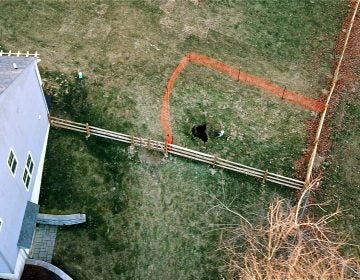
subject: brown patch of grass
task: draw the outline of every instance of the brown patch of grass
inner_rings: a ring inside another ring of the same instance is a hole
[[[291,207],[289,203],[282,199],[275,199],[270,205],[266,217],[256,225],[252,225],[247,222],[231,231],[230,237],[225,241],[225,247],[230,256],[228,267],[229,276],[234,279],[342,279],[357,279],[360,275],[360,260],[343,257],[340,252],[342,248],[346,243],[326,225],[340,212],[338,208],[334,213],[317,218],[307,214],[301,219],[301,198],[295,207]]]

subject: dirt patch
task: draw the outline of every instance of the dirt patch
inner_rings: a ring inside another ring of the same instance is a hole
[[[160,19],[160,24],[164,27],[177,33],[182,37],[195,36],[202,39],[206,39],[210,28],[212,24],[213,19],[209,18],[206,19],[202,14],[200,9],[198,9],[199,5],[199,1],[195,0],[190,1],[180,6],[173,0],[169,0],[164,4],[159,7],[166,15]],[[198,11],[194,14],[189,12],[190,11]]]
[[[360,88],[357,80],[358,78],[358,69],[360,69],[360,46],[359,42],[360,34],[360,14],[357,12],[354,22],[352,31],[350,35],[348,43],[339,73],[339,79],[336,86],[329,104],[327,117],[324,124],[320,138],[317,156],[325,159],[329,159],[329,155],[328,153],[331,147],[331,137],[333,130],[331,124],[338,109],[338,104],[342,98],[350,98]],[[297,177],[304,179],[307,170],[307,166],[310,159],[318,125],[320,120],[320,115],[316,119],[310,120],[307,124],[307,148],[301,158],[297,161],[295,165]],[[345,41],[346,36],[354,10],[352,6],[347,17],[344,22],[342,31],[338,39],[335,51],[335,56],[336,58],[333,63],[333,70],[335,70],[338,64],[338,59],[342,51]],[[323,167],[320,165],[313,169],[313,178],[320,177],[323,175]],[[329,87],[331,87],[331,80],[329,80]],[[323,96],[324,102],[327,96]],[[343,115],[342,111],[339,116]],[[339,109],[345,110],[343,107]]]
[[[112,29],[110,24],[107,24],[105,20],[104,19],[96,18],[89,22],[87,33],[85,34],[85,38],[88,39],[94,39],[96,38],[105,39],[108,35]]]
[[[157,166],[161,163],[164,157],[161,153],[151,151],[144,149],[138,149],[138,155],[141,162],[148,165]]]
[[[63,19],[63,22],[61,26],[58,31],[59,34],[62,35],[70,35],[79,34],[80,36],[83,35],[84,31],[84,27],[83,26],[79,21],[78,19],[79,15],[75,12],[71,14],[68,17]]]
[[[197,26],[185,24],[183,30],[182,30],[185,35],[188,36],[193,35],[203,39],[206,38],[209,30],[209,26]]]

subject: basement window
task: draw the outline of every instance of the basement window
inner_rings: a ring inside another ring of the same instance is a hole
[[[8,161],[7,162],[11,172],[12,172],[13,176],[15,176],[15,174],[17,166],[17,160],[13,150],[11,149],[8,157]]]
[[[30,182],[32,177],[34,166],[34,162],[30,153],[29,152],[26,163],[24,170],[23,177],[23,182],[27,190],[29,189]]]

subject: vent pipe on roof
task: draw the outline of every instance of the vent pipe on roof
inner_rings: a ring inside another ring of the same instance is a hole
[[[18,69],[17,64],[15,63],[13,63],[13,67],[14,69]]]

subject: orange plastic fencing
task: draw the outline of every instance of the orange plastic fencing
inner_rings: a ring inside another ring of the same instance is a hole
[[[303,107],[318,112],[322,112],[324,109],[324,104],[320,101],[301,95],[303,94],[288,90],[286,88],[271,82],[265,79],[239,70],[213,58],[203,55],[197,53],[191,52],[182,59],[172,74],[168,82],[163,101],[161,116],[161,122],[164,130],[167,143],[172,144],[173,142],[173,134],[171,125],[170,104],[170,98],[171,92],[177,79],[180,74],[186,67],[189,62],[204,66],[225,74],[240,82],[257,87],[269,93]]]

